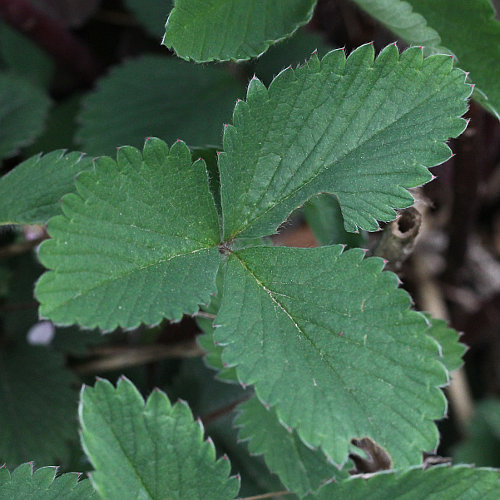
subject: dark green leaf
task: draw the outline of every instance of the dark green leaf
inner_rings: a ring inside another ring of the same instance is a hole
[[[299,438],[296,432],[287,430],[279,421],[274,409],[266,410],[256,397],[238,406],[239,413],[235,423],[240,429],[239,440],[248,440],[249,451],[254,454],[263,454],[268,467],[279,476],[284,485],[291,491],[301,496],[317,490],[322,484],[331,479],[341,480],[348,477],[347,469],[340,471],[330,463],[321,451],[308,448]]]
[[[158,136],[170,143],[180,137],[190,144],[200,145],[209,144],[220,144],[222,135],[222,124],[229,119],[236,99],[243,94],[242,86],[227,72],[219,68],[195,66],[173,58],[157,56],[147,56],[140,59],[126,62],[116,68],[99,82],[97,90],[86,98],[80,117],[81,126],[76,136],[86,153],[96,155],[113,153],[117,146],[124,144],[139,147],[147,136]]]
[[[169,48],[173,49],[179,57],[198,62],[244,60],[261,55],[273,44],[289,36],[300,26],[306,23],[311,19],[316,0],[254,0],[250,2],[243,0],[175,0],[174,7],[167,21],[163,43]]]
[[[203,427],[194,420],[188,406],[183,401],[172,406],[164,392],[155,390],[145,402],[133,384],[122,377],[115,388],[106,380],[98,380],[94,388],[86,387],[82,390],[80,406],[80,420],[82,428],[82,444],[95,469],[90,477],[102,499],[135,498],[162,500],[167,499],[184,500],[188,499],[213,500],[233,499],[238,491],[238,479],[229,476],[230,466],[228,459],[215,460],[215,450],[211,442],[203,441]]]
[[[107,156],[97,159],[94,170],[81,173],[76,182],[77,193],[64,196],[62,207],[64,215],[50,219],[48,230],[53,239],[43,242],[39,254],[41,262],[52,271],[44,274],[37,284],[36,293],[41,305],[40,314],[62,324],[77,323],[87,327],[111,330],[119,326],[134,328],[141,323],[156,324],[163,318],[180,319],[183,313],[195,313],[200,303],[207,303],[211,292],[215,291],[215,278],[219,263],[219,223],[214,203],[208,188],[206,168],[202,161],[191,164],[190,152],[184,143],[176,142],[171,149],[159,139],[146,140],[143,153],[131,147],[120,148],[116,162]]]
[[[448,467],[432,467],[426,471],[419,469],[412,469],[396,473],[380,473],[368,478],[358,477],[324,486],[317,496],[311,497],[320,500],[344,499],[353,500],[471,500],[497,500],[500,496],[500,484],[498,471],[491,469],[476,469],[464,466]]]
[[[297,430],[301,439],[310,446],[320,446],[337,465],[346,462],[350,439],[369,436],[389,453],[396,468],[421,463],[421,450],[432,451],[438,443],[438,432],[432,420],[442,418],[446,409],[445,399],[438,387],[447,383],[447,372],[438,359],[438,346],[427,334],[427,325],[422,315],[409,310],[410,301],[405,291],[397,289],[397,275],[382,271],[383,261],[378,258],[363,259],[364,252],[356,248],[343,253],[341,246],[306,249],[275,247],[250,248],[232,253],[227,264],[221,309],[217,317],[215,339],[224,346],[223,360],[230,366],[236,366],[240,382],[254,385],[260,400],[276,408],[277,417],[286,425]]]
[[[61,150],[52,152],[44,156],[36,155],[23,162],[6,175],[0,178],[0,224],[46,224],[50,217],[61,213],[61,200],[62,196],[75,190],[74,181],[75,177],[78,173],[91,167],[92,163],[91,159],[77,152],[67,153]]]
[[[50,100],[42,91],[21,77],[11,74],[1,73],[0,78],[0,158],[11,156],[17,152],[22,147],[30,144],[42,132],[44,124],[50,105]]]
[[[69,473],[56,477],[57,467],[45,467],[34,470],[32,463],[25,463],[17,468],[11,473],[4,467],[0,468],[0,500],[84,500],[97,499],[97,496],[89,480],[79,480],[81,474]]]
[[[437,165],[449,158],[451,153],[444,141],[461,133],[467,124],[460,116],[466,111],[470,86],[464,83],[464,72],[452,69],[452,60],[446,56],[436,55],[423,60],[421,51],[417,48],[408,49],[400,55],[394,45],[387,46],[374,62],[374,47],[366,45],[354,51],[347,60],[342,50],[332,51],[320,60],[314,55],[305,66],[297,70],[288,69],[279,74],[267,89],[257,78],[251,81],[247,94],[247,102],[238,102],[234,112],[234,125],[226,128],[224,136],[224,151],[219,158],[224,228],[224,238],[265,236],[273,233],[292,211],[313,195],[322,192],[334,193],[341,204],[346,230],[353,231],[358,227],[370,230],[378,229],[377,220],[388,221],[396,218],[394,209],[410,206],[414,200],[405,188],[417,186],[430,180],[431,176],[426,167]]]

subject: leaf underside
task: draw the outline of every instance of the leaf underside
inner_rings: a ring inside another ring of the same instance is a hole
[[[46,467],[40,468],[34,471],[32,463],[26,463],[19,466],[11,474],[6,468],[0,467],[0,500],[10,500],[14,499],[31,500],[85,500],[96,499],[96,495],[89,480],[85,480],[79,481],[80,474],[72,473],[64,474],[56,477],[57,467]]]
[[[43,156],[37,155],[26,160],[0,179],[0,224],[44,224],[48,222],[49,218],[60,213],[60,201],[62,196],[74,190],[74,177],[80,172],[89,168],[92,164],[91,159],[77,152],[68,153],[62,150],[52,152]]]
[[[43,265],[52,270],[43,275],[36,286],[36,294],[41,304],[40,314],[60,324],[77,323],[85,327],[112,330],[118,326],[133,328],[141,323],[156,324],[163,318],[180,319],[183,313],[192,314],[198,310],[198,304],[208,302],[210,295],[215,289],[215,278],[219,263],[218,241],[219,237],[218,218],[212,196],[209,191],[205,164],[200,160],[191,165],[190,152],[184,143],[176,142],[171,149],[159,139],[148,139],[143,154],[131,146],[118,150],[117,162],[106,156],[98,159],[93,170],[81,173],[76,182],[77,193],[63,197],[62,209],[65,215],[52,218],[47,229],[52,238],[41,245],[39,257]]]
[[[346,461],[350,439],[368,436],[390,453],[395,468],[421,463],[421,450],[433,450],[438,442],[438,433],[432,420],[442,418],[446,408],[445,398],[438,387],[447,383],[447,373],[439,358],[438,346],[427,334],[427,324],[422,315],[409,310],[410,301],[405,291],[397,289],[397,276],[382,271],[383,261],[377,258],[363,259],[363,251],[356,249],[342,253],[342,246],[308,249],[273,247],[250,248],[233,253],[227,264],[222,303],[216,322],[215,340],[224,346],[223,361],[229,366],[236,366],[241,383],[255,384],[257,394],[264,404],[276,407],[278,418],[286,425],[297,430],[302,440],[312,446],[320,446],[337,465]]]
[[[247,102],[237,102],[233,117],[234,124],[226,128],[224,135],[224,151],[219,158],[222,204],[224,219],[224,238],[265,236],[273,233],[292,211],[313,195],[322,192],[334,193],[340,202],[347,230],[354,232],[358,227],[375,231],[378,227],[377,220],[388,221],[395,218],[394,208],[405,208],[414,202],[405,188],[414,187],[430,180],[431,176],[426,167],[434,166],[448,159],[451,151],[443,142],[461,133],[467,123],[460,117],[466,110],[471,87],[464,83],[465,76],[461,70],[453,70],[451,58],[439,54],[424,60],[420,49],[412,47],[400,54],[394,45],[387,46],[374,61],[374,48],[367,44],[354,51],[347,60],[342,50],[331,51],[320,61],[315,55],[302,67],[296,70],[286,69],[275,78],[268,89],[257,79],[251,80],[247,94]]]
[[[448,467],[436,466],[424,471],[418,468],[398,473],[380,473],[370,478],[358,477],[324,486],[317,496],[306,497],[312,500],[330,500],[334,498],[354,500],[404,500],[408,499],[415,500],[494,500],[500,497],[500,483],[497,470],[491,469],[475,469],[469,466],[462,466]]]
[[[243,0],[176,0],[165,27],[164,45],[174,50],[179,57],[198,62],[246,60],[260,55],[275,43],[289,36],[299,27],[311,19],[316,0],[254,0],[250,2]]]
[[[229,476],[230,464],[227,459],[216,460],[214,447],[211,442],[203,441],[203,426],[194,421],[190,410],[185,403],[180,402],[172,406],[166,395],[158,390],[153,391],[145,403],[142,397],[130,381],[121,377],[115,389],[108,381],[102,380],[97,381],[94,388],[86,387],[81,391],[80,416],[82,444],[96,472],[91,473],[91,480],[102,498],[112,500],[120,498],[163,499],[182,500],[186,499],[213,500],[233,499],[238,491],[238,479]]]

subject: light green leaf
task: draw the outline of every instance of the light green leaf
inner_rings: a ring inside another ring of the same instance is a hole
[[[347,230],[354,231],[358,227],[370,230],[378,229],[377,220],[388,221],[396,218],[394,209],[410,206],[414,200],[405,188],[417,186],[430,180],[431,176],[426,167],[439,164],[450,158],[450,149],[442,142],[458,135],[464,130],[466,123],[460,116],[466,111],[470,86],[464,83],[464,72],[453,69],[450,57],[436,55],[423,60],[419,48],[411,48],[400,54],[395,46],[387,46],[374,62],[374,51],[372,45],[365,45],[354,51],[346,61],[343,50],[331,51],[321,61],[315,55],[299,70],[286,69],[275,78],[268,89],[257,79],[251,80],[247,94],[247,102],[238,102],[234,112],[234,125],[226,128],[224,136],[224,152],[219,157],[222,203],[224,218],[224,238],[264,236],[273,233],[290,213],[313,195],[322,192],[334,193],[340,202]]]
[[[0,159],[13,155],[22,147],[28,145],[42,132],[44,123],[51,102],[44,92],[21,77],[12,74],[0,73]]]
[[[338,480],[348,478],[347,470],[340,471],[328,461],[323,453],[319,450],[312,450],[302,443],[295,431],[288,431],[279,421],[274,409],[266,410],[255,396],[238,407],[239,413],[235,421],[235,425],[240,427],[239,440],[249,440],[248,447],[250,452],[254,454],[263,454],[268,467],[279,476],[284,485],[291,491],[301,496],[317,490],[322,484],[328,480],[334,479]]]
[[[306,24],[311,18],[317,0],[254,0],[250,2],[243,0],[175,0],[173,9],[168,17],[163,44],[174,50],[179,57],[197,62],[246,60],[260,55],[275,43],[289,36],[299,27]]]
[[[350,439],[369,436],[389,453],[396,468],[421,463],[421,450],[432,451],[438,443],[438,433],[432,420],[444,417],[446,406],[445,399],[438,387],[447,383],[447,372],[438,360],[438,346],[427,334],[427,326],[423,316],[409,310],[410,301],[405,291],[397,289],[397,276],[388,272],[382,273],[383,261],[377,258],[363,259],[363,250],[355,249],[342,253],[342,246],[307,249],[276,247],[250,248],[232,253],[227,264],[222,303],[216,322],[215,339],[224,346],[223,360],[230,366],[237,366],[238,379],[245,384],[253,384],[262,403],[275,407],[279,419],[286,425],[297,430],[301,439],[310,446],[320,446],[337,465],[346,461]]]
[[[495,12],[490,0],[405,0],[354,0],[358,5],[366,10],[396,34],[410,43],[426,45],[435,50],[439,50],[443,46],[450,50],[457,58],[457,64],[463,69],[469,71],[471,80],[478,85],[474,96],[482,105],[498,117],[500,112],[500,43],[500,23],[495,17]]]
[[[19,466],[11,473],[4,467],[0,468],[0,500],[11,500],[15,499],[24,500],[78,500],[97,499],[97,496],[89,480],[79,480],[80,474],[74,473],[69,473],[56,477],[57,467],[45,467],[34,470],[32,463],[26,463]]]
[[[84,387],[81,394],[80,415],[82,444],[95,469],[90,478],[102,499],[135,498],[162,500],[168,498],[174,500],[196,499],[205,500],[221,500],[234,498],[238,490],[238,480],[234,477],[229,478],[230,466],[228,459],[216,459],[213,444],[203,440],[203,427],[195,422],[187,405],[182,401],[172,406],[166,395],[158,390],[153,391],[145,403],[142,397],[130,381],[122,377],[115,388],[106,380],[98,380],[94,388]]]
[[[137,19],[154,38],[161,39],[164,32],[165,23],[173,4],[172,0],[125,0],[125,4],[130,11],[133,12]]]
[[[475,469],[471,467],[463,466],[448,467],[436,466],[424,471],[420,467],[400,472],[383,472],[370,477],[356,477],[343,481],[326,485],[322,488],[317,496],[312,496],[307,498],[321,500],[341,499],[358,500],[471,500],[475,499],[488,500],[497,500],[500,495],[500,483],[497,469]]]
[[[429,314],[425,314],[430,323],[430,327],[427,334],[429,335],[438,342],[441,348],[441,361],[449,372],[453,371],[461,367],[463,363],[463,359],[462,358],[466,351],[466,346],[458,341],[459,335],[457,331],[447,326],[447,322],[440,319],[432,318]]]
[[[315,237],[320,245],[345,244],[349,247],[361,247],[366,244],[366,236],[362,233],[355,234],[347,232],[344,227],[344,221],[340,205],[334,196],[326,194],[322,194],[312,198],[304,205],[304,215],[308,225],[313,232]]]
[[[240,83],[226,71],[220,68],[196,66],[170,57],[160,56],[147,56],[140,59],[126,62],[112,70],[110,74],[100,80],[96,91],[86,98],[79,119],[81,124],[76,139],[82,143],[82,147],[87,154],[97,155],[114,153],[116,146],[123,144],[139,147],[147,136],[158,136],[171,143],[180,137],[191,145],[220,144],[222,135],[222,122],[229,120],[236,100],[244,92]]]
[[[72,438],[76,438],[76,423],[74,417],[76,409],[76,395],[71,386],[74,381],[72,374],[64,368],[64,357],[45,346],[30,346],[23,342],[19,342],[0,349],[0,462],[14,466],[33,458],[38,464],[47,464],[63,461],[69,453],[68,441]]]
[[[156,324],[163,318],[180,319],[183,313],[192,314],[198,310],[198,304],[208,302],[210,295],[215,289],[215,279],[220,260],[218,248],[219,234],[218,216],[209,190],[206,169],[202,160],[191,164],[190,153],[184,142],[176,142],[171,149],[159,139],[146,140],[143,154],[131,147],[120,148],[116,162],[106,156],[97,160],[93,171],[82,172],[76,182],[77,193],[64,196],[62,207],[64,215],[50,219],[48,231],[52,238],[42,244],[39,255],[42,263],[52,271],[44,274],[37,284],[36,294],[41,304],[40,315],[61,324],[77,323],[83,326],[111,330],[118,326],[133,328],[141,323]]]
[[[92,164],[91,158],[83,156],[80,152],[66,153],[62,150],[52,152],[44,156],[36,155],[26,160],[0,179],[0,224],[45,224],[50,217],[61,213],[60,202],[63,195],[74,191],[74,177],[80,172],[89,168]]]

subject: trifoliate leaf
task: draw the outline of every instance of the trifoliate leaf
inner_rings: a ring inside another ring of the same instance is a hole
[[[409,311],[410,300],[405,291],[397,289],[397,276],[388,272],[382,273],[383,261],[378,258],[363,259],[363,250],[355,249],[342,253],[342,246],[307,249],[276,247],[250,248],[232,253],[227,264],[221,309],[216,319],[215,339],[224,346],[223,360],[230,366],[237,366],[238,379],[245,384],[253,384],[262,403],[275,407],[279,419],[286,425],[297,430],[301,439],[310,446],[320,446],[337,465],[346,461],[350,439],[369,436],[389,453],[396,468],[421,463],[421,450],[432,451],[438,443],[438,433],[432,420],[442,418],[446,408],[445,398],[438,388],[447,382],[446,370],[438,360],[438,345],[428,336],[425,319],[418,313]]]
[[[31,458],[40,464],[60,463],[68,456],[68,440],[76,437],[76,424],[74,416],[76,409],[76,395],[71,386],[75,379],[63,365],[64,361],[63,356],[44,346],[30,346],[25,343],[18,342],[0,349],[0,427],[0,462],[15,466]],[[12,498],[23,498],[22,495]]]
[[[34,471],[32,463],[26,463],[19,466],[11,473],[4,467],[0,469],[0,500],[11,500],[15,499],[24,500],[84,500],[97,499],[97,496],[89,480],[83,480],[79,481],[80,474],[72,473],[68,473],[56,477],[57,467],[43,467]]]
[[[495,17],[495,12],[490,0],[439,0],[353,0],[396,34],[412,44],[426,45],[432,49],[439,50],[443,46],[450,50],[457,58],[457,65],[470,73],[471,80],[478,85],[474,96],[483,106],[498,117],[500,112],[500,52],[500,23]],[[440,38],[436,38],[433,33],[437,33]]]
[[[125,4],[129,10],[133,12],[136,18],[153,37],[160,39],[164,33],[165,22],[172,7],[172,0],[125,0]]]
[[[443,320],[434,318],[427,314],[425,315],[431,324],[427,334],[437,341],[441,349],[441,353],[440,360],[449,372],[456,370],[462,366],[463,362],[462,358],[466,351],[466,346],[458,341],[459,336],[457,331],[447,326],[447,322]]]
[[[208,303],[211,292],[215,291],[215,279],[220,260],[218,248],[219,234],[218,216],[209,190],[206,169],[202,160],[191,164],[190,153],[184,142],[176,142],[171,149],[159,139],[146,140],[143,154],[132,147],[120,148],[116,162],[106,156],[97,160],[93,171],[83,172],[76,181],[77,194],[64,196],[62,207],[64,215],[50,219],[48,231],[53,239],[44,242],[40,249],[40,260],[51,272],[45,273],[37,283],[36,294],[41,304],[40,315],[61,324],[77,323],[83,326],[111,330],[118,326],[133,328],[141,323],[156,324],[163,318],[180,319],[183,313],[195,313],[200,303]]]
[[[234,424],[240,427],[239,440],[248,440],[249,451],[254,454],[263,454],[268,467],[279,476],[284,485],[291,491],[301,496],[315,491],[325,482],[332,479],[338,480],[348,478],[347,470],[340,471],[329,462],[321,450],[313,450],[309,448],[300,440],[295,431],[288,431],[279,421],[274,409],[266,410],[255,396],[238,407],[239,413]]]
[[[4,158],[15,154],[20,148],[29,144],[42,132],[45,120],[51,102],[44,92],[21,77],[11,74],[1,73],[0,79],[0,158]]]
[[[175,0],[173,9],[169,15],[165,29],[164,45],[174,50],[179,57],[197,62],[246,60],[260,55],[275,43],[291,35],[298,27],[307,23],[312,16],[316,0],[254,0],[250,2],[243,0]]]
[[[140,59],[126,62],[99,81],[97,90],[86,98],[79,118],[81,125],[76,135],[86,153],[94,155],[111,154],[117,145],[126,144],[139,147],[147,136],[155,135],[171,142],[181,138],[191,145],[220,144],[222,135],[222,122],[229,120],[236,99],[242,95],[243,90],[239,82],[225,70],[217,68],[196,66],[170,57],[147,56]]]
[[[483,466],[500,467],[500,401],[497,399],[485,399],[476,403],[473,417],[468,423],[465,436],[461,442],[453,449],[452,456],[455,463],[470,463],[479,466]]]
[[[450,467],[436,466],[424,471],[420,467],[400,472],[383,472],[367,478],[361,476],[324,486],[317,495],[307,498],[321,500],[341,499],[358,500],[470,500],[474,499],[489,500],[494,500],[500,497],[500,484],[498,471],[493,469],[475,469],[471,467],[463,466]]]
[[[441,163],[450,157],[450,149],[442,142],[461,133],[465,127],[465,121],[460,117],[467,109],[466,100],[471,91],[470,86],[464,83],[464,72],[452,69],[451,57],[437,55],[424,59],[419,48],[411,48],[400,54],[395,46],[387,46],[374,62],[374,51],[372,45],[365,45],[354,51],[346,61],[343,50],[331,51],[321,61],[314,55],[305,66],[297,70],[287,69],[275,78],[268,89],[257,79],[251,80],[247,94],[247,102],[238,102],[234,112],[234,125],[226,128],[224,136],[224,151],[219,158],[225,239],[236,237],[257,237],[273,233],[292,211],[313,195],[322,192],[334,193],[340,202],[347,230],[353,231],[358,227],[370,230],[378,229],[377,220],[388,221],[395,218],[394,208],[403,208],[413,204],[413,198],[404,188],[414,187],[430,180],[431,176],[426,167]]]
[[[194,499],[213,500],[233,499],[238,491],[238,480],[233,477],[229,478],[230,465],[227,459],[216,460],[213,444],[203,440],[203,427],[194,421],[188,406],[182,402],[172,405],[164,393],[155,389],[145,403],[142,397],[130,381],[122,377],[115,388],[107,381],[99,379],[94,388],[86,387],[82,390],[79,414],[82,428],[82,444],[95,470],[90,477],[102,499],[135,498],[160,500],[168,498],[174,500]]]
[[[91,167],[92,163],[91,159],[76,152],[67,154],[63,151],[55,151],[43,156],[37,155],[26,160],[0,179],[0,224],[44,224],[53,216],[61,213],[61,199],[63,195],[74,191],[74,178],[78,173]]]

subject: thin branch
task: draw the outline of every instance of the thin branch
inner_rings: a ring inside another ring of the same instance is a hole
[[[86,46],[75,37],[59,22],[34,6],[27,0],[0,0],[0,18],[17,30],[30,38],[76,75],[88,83],[92,83],[96,78],[100,70],[99,64]]]
[[[216,315],[202,311],[199,311],[191,316],[196,317],[197,317],[209,319],[215,319],[216,317]]]
[[[241,498],[240,500],[259,500],[264,499],[275,498],[279,496],[284,496],[292,494],[293,493],[287,490],[282,490],[284,491],[273,492],[259,495],[250,497]]]
[[[417,254],[413,256],[418,288],[417,293],[422,310],[428,311],[433,317],[443,319],[449,322],[449,314],[443,296],[439,287],[433,278],[426,261],[425,256]],[[464,368],[462,367],[452,372],[450,384],[447,389],[450,398],[451,406],[454,412],[460,430],[463,434],[474,412],[474,406],[471,393],[465,373]]]
[[[25,253],[31,250],[39,245],[43,241],[48,238],[46,236],[45,236],[31,240],[27,240],[19,243],[15,243],[3,248],[0,248],[0,259],[14,256]]]
[[[201,417],[201,420],[205,426],[206,425],[211,422],[229,413],[236,407],[240,404],[248,400],[249,396],[232,402],[229,404],[215,410]]]
[[[92,354],[102,357],[100,358],[85,362],[74,366],[74,370],[80,374],[86,374],[107,371],[118,370],[129,367],[136,366],[171,358],[183,358],[200,357],[206,352],[199,347],[195,340],[185,342],[181,342],[171,345],[159,345],[159,344],[129,347],[119,346],[97,346],[90,350]]]

